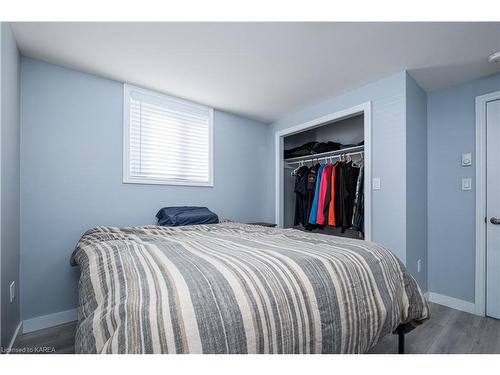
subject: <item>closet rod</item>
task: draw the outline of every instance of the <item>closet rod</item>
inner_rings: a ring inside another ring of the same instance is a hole
[[[338,158],[342,156],[342,155],[351,156],[359,154],[360,155],[364,154],[364,151],[357,151],[359,152],[355,152],[340,154],[328,156],[318,157],[320,158],[314,157],[315,158],[306,159],[298,161],[286,162],[286,167],[290,164],[295,164],[312,162],[317,161],[328,160],[334,158]]]
[[[364,145],[358,146],[350,147],[338,150],[321,153],[299,157],[290,158],[288,159],[284,159],[285,164],[304,162],[309,162],[317,160],[326,160],[332,157],[343,155],[349,155],[364,154]]]

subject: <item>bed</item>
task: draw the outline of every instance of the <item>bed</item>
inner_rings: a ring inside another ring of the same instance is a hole
[[[74,350],[78,353],[365,353],[387,334],[408,332],[429,318],[428,306],[416,282],[396,256],[382,246],[369,242],[289,229],[280,229],[228,222],[216,224],[175,227],[146,226],[125,228],[97,227],[84,233],[74,251],[70,262],[82,269],[79,284],[79,319]]]

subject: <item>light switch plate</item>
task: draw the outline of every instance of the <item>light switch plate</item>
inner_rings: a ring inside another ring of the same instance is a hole
[[[378,178],[373,178],[372,181],[372,189],[375,190],[380,190],[381,188],[381,182],[380,178],[376,177]]]
[[[472,179],[470,178],[462,178],[462,190],[465,191],[472,190]]]
[[[472,158],[471,153],[465,153],[463,154],[462,155],[462,166],[471,166],[472,164]]]

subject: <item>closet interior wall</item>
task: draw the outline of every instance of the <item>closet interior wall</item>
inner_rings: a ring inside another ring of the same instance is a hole
[[[325,124],[318,127],[288,136],[284,138],[284,150],[291,149],[312,141],[323,142],[334,141],[345,145],[352,144],[357,144],[364,141],[364,115],[358,115],[353,117],[330,123]],[[295,204],[296,196],[294,191],[295,177],[291,175],[291,170],[285,167],[283,184],[284,188],[284,204],[283,208],[284,218],[284,228],[294,228],[304,230],[302,226],[294,226]],[[348,237],[355,238],[359,238],[359,232],[348,229],[342,234],[341,229],[327,226],[323,229],[316,229],[312,231],[315,232]]]

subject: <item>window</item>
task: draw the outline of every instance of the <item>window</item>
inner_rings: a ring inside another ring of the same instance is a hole
[[[124,183],[207,186],[213,186],[213,109],[184,100],[168,96],[125,84],[124,89]]]

